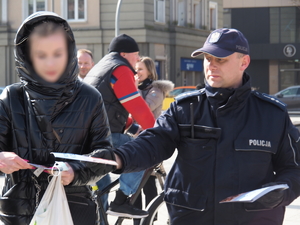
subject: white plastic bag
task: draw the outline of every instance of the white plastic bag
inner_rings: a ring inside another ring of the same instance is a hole
[[[29,225],[56,225],[60,224],[67,225],[73,225],[73,222],[70,211],[65,192],[64,188],[61,182],[61,173],[54,176],[50,182],[32,219]]]

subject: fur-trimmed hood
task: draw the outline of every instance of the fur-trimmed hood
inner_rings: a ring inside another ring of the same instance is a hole
[[[164,96],[165,96],[171,91],[174,89],[174,83],[172,81],[168,80],[155,80],[157,81],[153,81],[152,86],[159,89],[163,92]]]
[[[147,103],[153,113],[155,118],[158,118],[161,113],[163,102],[164,99],[169,92],[173,90],[174,86],[174,83],[168,80],[156,80],[151,83],[148,87],[140,91],[141,94]]]

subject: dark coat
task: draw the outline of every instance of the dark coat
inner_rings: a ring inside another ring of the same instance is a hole
[[[17,33],[15,41],[16,45],[15,51],[17,71],[22,83],[12,84],[6,88],[1,95],[0,102],[0,151],[13,151],[22,158],[38,164],[45,164],[48,160],[50,151],[69,153],[84,154],[97,157],[98,149],[111,147],[109,125],[101,94],[94,88],[77,80],[77,62],[75,41],[71,29],[65,20],[52,13],[40,12],[34,14],[23,23]],[[26,39],[34,26],[39,22],[49,20],[62,23],[68,34],[69,61],[66,71],[57,83],[47,83],[36,74],[28,61],[25,50]],[[21,170],[6,176],[3,194],[6,198],[0,198],[0,219],[6,224],[28,225],[36,207],[36,188],[32,179],[33,170]],[[91,182],[95,182],[100,179],[99,170],[99,164],[76,161],[69,161],[70,166],[74,169],[75,177],[73,182],[65,188],[67,195],[78,193],[88,199],[91,193],[86,185]],[[39,185],[43,189],[38,199],[41,199],[42,195],[48,184],[46,173],[42,173],[37,179]],[[26,110],[29,119],[26,119]],[[27,109],[23,106],[27,104]]]
[[[180,225],[184,224],[195,225],[203,224],[216,225],[282,225],[285,207],[300,195],[300,184],[299,151],[297,147],[299,140],[299,132],[292,124],[284,105],[275,99],[255,91],[251,91],[249,75],[244,75],[244,85],[232,92],[230,97],[224,101],[216,100],[223,97],[222,89],[210,93],[207,88],[180,96],[163,115],[158,118],[155,127],[145,131],[134,141],[117,148],[116,153],[122,158],[125,172],[138,171],[149,167],[170,157],[177,147],[178,153],[175,163],[168,175],[165,187],[165,200],[168,206],[172,225]],[[290,187],[286,192],[283,202],[275,208],[267,210],[258,207],[256,211],[247,211],[247,207],[242,203],[232,203],[220,204],[219,202],[227,197],[259,188],[270,182],[280,182],[287,183]],[[194,137],[192,137],[191,127],[192,117],[194,121]],[[194,108],[191,114],[191,102]],[[215,103],[223,103],[219,105]]]

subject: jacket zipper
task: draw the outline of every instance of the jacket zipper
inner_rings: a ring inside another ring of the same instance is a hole
[[[289,141],[291,148],[293,152],[294,158],[294,162],[298,167],[299,165],[296,161],[296,154],[294,148],[293,148],[290,135],[288,134]]]

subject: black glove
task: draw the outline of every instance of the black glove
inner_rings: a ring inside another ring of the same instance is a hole
[[[49,151],[45,150],[41,150],[37,151],[38,150],[33,150],[32,153],[33,162],[29,162],[32,163],[34,163],[39,165],[52,166],[54,165],[55,161],[55,156]]]
[[[89,164],[91,168],[95,168],[96,171],[95,172],[99,175],[104,175],[115,170],[116,168],[116,166],[105,164],[95,163],[91,163],[93,164]],[[94,150],[92,157],[101,158],[109,160],[111,160],[115,161],[116,159],[113,151],[111,150],[113,149],[99,149],[95,151]]]
[[[272,209],[278,206],[284,199],[285,193],[285,189],[277,189],[268,193],[255,201],[256,202],[250,203],[245,203],[245,206],[246,210],[261,210]],[[264,185],[261,187],[267,187],[276,185],[280,184],[284,184],[283,183],[277,182],[272,182]]]
[[[105,175],[110,172],[114,171],[116,168],[116,166],[108,165],[107,164],[79,161],[69,161],[68,163],[72,168],[74,172],[74,179],[70,185],[77,186],[87,185],[89,183],[95,183]],[[101,158],[109,160],[114,160],[115,162],[115,156],[113,150],[109,148],[107,149],[99,149],[95,150],[90,154],[88,154],[92,157]]]

